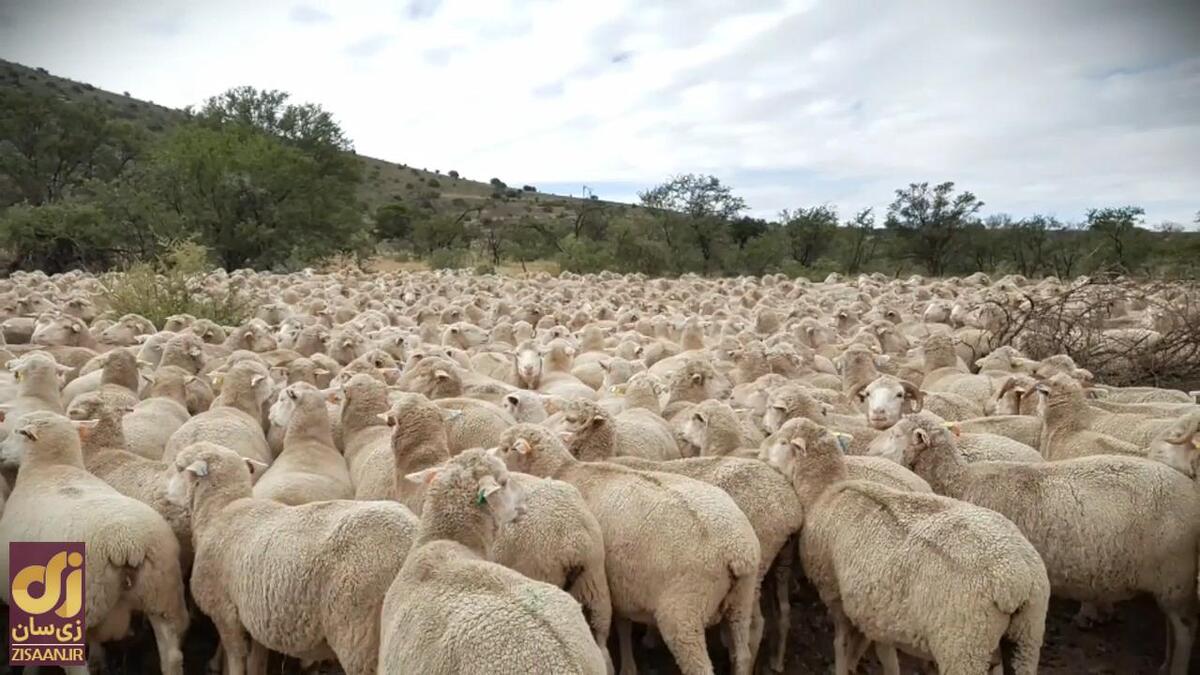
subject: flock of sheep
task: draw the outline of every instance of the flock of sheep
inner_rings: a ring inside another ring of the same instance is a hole
[[[1185,675],[1197,626],[1200,495],[1194,485],[1200,407],[1182,390],[1103,386],[1064,354],[1033,361],[1014,346],[995,346],[985,295],[1001,287],[1052,295],[1060,281],[859,277],[814,283],[782,277],[668,280],[610,274],[519,279],[458,273],[370,274],[357,272],[278,274],[218,271],[196,281],[198,294],[237,285],[256,302],[254,317],[235,327],[179,314],[159,329],[141,315],[112,316],[99,306],[104,280],[85,274],[17,274],[0,282],[1,382],[0,578],[7,578],[10,541],[85,541],[87,548],[86,624],[91,656],[148,622],[164,675],[183,673],[183,636],[201,613],[213,621],[221,643],[209,666],[228,675],[264,673],[270,651],[311,663],[335,660],[347,674],[637,673],[634,623],[647,641],[662,641],[684,675],[713,674],[706,628],[735,675],[783,669],[789,644],[790,588],[797,578],[813,583],[833,622],[836,673],[850,673],[870,650],[888,675],[900,673],[898,651],[946,674],[1037,673],[1050,595],[1081,602],[1079,620],[1095,620],[1134,595],[1150,595],[1165,614],[1166,673]],[[1124,330],[1155,319],[1135,306],[1112,320]]]

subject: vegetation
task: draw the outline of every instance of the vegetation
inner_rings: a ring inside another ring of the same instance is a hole
[[[238,326],[252,315],[252,308],[235,283],[220,289],[203,288],[198,285],[201,278],[211,267],[208,250],[196,243],[175,243],[162,256],[151,262],[137,262],[120,274],[113,274],[105,280],[104,300],[117,317],[131,312],[145,317],[161,329],[168,317],[177,314],[190,314],[198,318],[206,318],[225,326]]]
[[[716,176],[683,174],[641,193],[637,205],[547,195],[526,184],[517,190],[496,177],[485,183],[360,156],[331,114],[315,104],[292,104],[285,92],[239,87],[210,98],[196,109],[172,110],[0,61],[0,261],[9,271],[130,268],[141,261],[159,267],[172,242],[191,240],[209,252],[212,262],[225,268],[295,269],[339,254],[359,258],[385,253],[423,259],[436,267],[520,264],[543,260],[577,272],[610,270],[658,275],[775,273],[822,278],[829,273],[966,274],[978,271],[1061,277],[1112,272],[1137,275],[1196,276],[1200,235],[1171,223],[1148,229],[1139,206],[1097,205],[1082,222],[1063,222],[1046,215],[980,217],[984,202],[952,182],[914,183],[899,189],[882,217],[867,209],[844,218],[832,204],[800,205],[769,219],[749,217],[746,202]]]

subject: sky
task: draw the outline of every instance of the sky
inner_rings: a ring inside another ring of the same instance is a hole
[[[409,0],[405,2],[169,0],[0,0],[0,57],[172,107],[195,104],[230,87],[246,84],[289,91],[295,100],[319,103],[336,115],[360,153],[399,163],[579,196],[584,185],[604,199],[635,202],[638,192],[683,172],[715,174],[746,200],[753,215],[772,218],[780,210],[829,203],[847,217],[865,207],[884,213],[896,190],[913,182],[952,181],[985,201],[984,213],[1045,214],[1078,221],[1090,207],[1136,204],[1145,208],[1147,223],[1193,223],[1200,211],[1200,3],[1196,0],[940,0],[897,2],[842,0],[603,0]]]

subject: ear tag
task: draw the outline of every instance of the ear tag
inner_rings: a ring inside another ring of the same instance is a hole
[[[486,503],[486,491],[482,488],[478,490],[475,502],[478,505],[482,505]]]

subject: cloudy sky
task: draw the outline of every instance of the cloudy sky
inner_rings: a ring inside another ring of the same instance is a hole
[[[1191,223],[1200,207],[1200,3],[1195,0],[950,0],[883,3],[846,0],[603,0],[255,1],[0,0],[0,57],[164,104],[181,107],[238,84],[282,89],[334,111],[361,153],[406,164],[578,195],[584,183],[606,199],[635,200],[637,191],[679,172],[714,173],[744,196],[756,215],[771,216],[782,208],[832,202],[846,215],[868,205],[884,210],[895,189],[911,182],[952,180],[983,198],[987,212],[1046,213],[1077,220],[1089,206],[1140,204],[1149,220]]]

